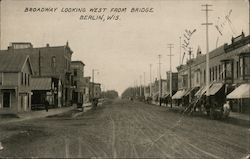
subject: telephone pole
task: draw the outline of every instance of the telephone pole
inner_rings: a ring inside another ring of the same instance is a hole
[[[180,41],[180,49],[179,47],[180,51],[179,49],[180,53],[179,51],[180,55],[179,60],[179,65],[181,65],[181,49],[182,45],[181,40],[181,36],[179,37]]]
[[[144,98],[145,99],[146,86],[145,82],[146,84],[145,79],[145,72],[143,73],[144,79],[144,88],[143,92]]]
[[[171,109],[172,107],[172,55],[173,57],[171,50],[172,52],[173,44],[168,44],[168,49],[169,47],[170,53],[168,55],[170,58],[170,84],[169,82],[170,86],[170,99]]]
[[[211,5],[206,4],[201,6],[206,8],[201,10],[204,11],[205,11],[206,17],[206,22],[201,24],[206,26],[206,88],[207,88],[206,92],[208,103],[209,101],[209,95],[210,97],[209,86],[210,84],[209,81],[210,83],[209,79],[210,81],[209,75],[210,77],[209,72],[209,43],[208,30],[208,26],[213,24],[211,23],[209,23],[208,20],[208,12],[211,11],[213,11],[207,7],[213,6]]]
[[[95,71],[99,71],[96,69],[92,69],[92,84],[93,82],[92,89],[92,101],[95,95],[95,93],[94,90],[95,92],[94,87],[95,89],[94,84],[95,86],[94,81],[94,77]]]
[[[192,76],[191,73],[192,75],[191,68],[191,60],[190,62],[192,55],[192,49],[193,48],[189,47],[189,52],[188,50],[189,56],[189,89],[191,89],[192,85]],[[191,102],[191,92],[189,95],[189,102]]]
[[[161,99],[160,101],[161,97],[161,56],[159,53],[158,58],[159,56],[159,95],[160,107],[161,105]]]
[[[141,79],[142,81],[142,76],[140,74],[140,98],[142,95],[142,84]]]
[[[150,97],[152,97],[152,64],[150,64]]]

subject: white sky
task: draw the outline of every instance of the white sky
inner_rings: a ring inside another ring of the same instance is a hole
[[[152,69],[153,79],[157,78],[158,58],[158,54],[162,54],[162,66],[161,73],[163,78],[166,78],[166,73],[169,69],[169,50],[167,47],[168,42],[174,44],[172,62],[174,71],[176,71],[175,67],[179,65],[180,53],[179,37],[182,36],[183,41],[185,28],[191,30],[196,29],[197,31],[193,34],[190,45],[193,49],[195,54],[199,44],[204,55],[205,52],[205,26],[201,25],[205,20],[205,12],[201,11],[201,5],[206,3],[211,4],[213,11],[209,12],[209,22],[217,24],[219,16],[222,19],[232,10],[230,17],[232,23],[233,33],[228,23],[225,23],[222,36],[219,34],[214,25],[209,27],[210,50],[215,49],[216,44],[216,40],[219,36],[218,46],[222,44],[230,41],[232,36],[239,35],[243,30],[248,36],[249,32],[249,7],[248,0],[214,0],[210,1],[202,0],[157,0],[153,1],[147,0],[132,0],[128,1],[118,0],[111,0],[107,1],[97,0],[93,1],[85,0],[82,1],[78,0],[56,0],[50,1],[42,0],[38,1],[34,0],[3,0],[1,6],[1,49],[6,49],[10,42],[31,42],[34,47],[38,47],[45,46],[48,42],[51,46],[64,45],[68,41],[71,48],[74,52],[72,60],[81,60],[86,64],[85,71],[85,76],[90,76],[92,68],[99,70],[99,74],[95,76],[96,80],[104,85],[106,89],[115,89],[120,93],[129,86],[133,86],[136,80],[139,85],[139,76],[146,72],[146,83],[149,83],[149,64],[153,65]],[[120,20],[116,21],[101,21],[79,20],[80,15],[100,15],[89,13],[60,13],[61,7],[87,8],[96,7],[100,8],[105,7],[109,9],[114,8],[128,8],[127,12],[120,14]],[[55,13],[24,13],[25,7],[57,7],[59,11]],[[129,12],[132,7],[138,8],[147,7],[154,8],[154,13],[131,13]]]

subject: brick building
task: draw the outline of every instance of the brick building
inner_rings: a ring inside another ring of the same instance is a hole
[[[70,48],[68,42],[63,46],[55,46],[51,47],[48,43],[45,47],[34,48],[31,43],[11,43],[7,50],[1,50],[1,53],[10,53],[18,55],[18,54],[29,55],[34,74],[32,76],[38,77],[42,77],[51,78],[52,84],[55,89],[54,89],[56,96],[55,102],[54,104],[59,106],[61,105],[70,105],[72,98],[72,89],[73,91],[72,82],[72,78],[70,66],[71,64],[71,59],[73,52]]]
[[[2,53],[4,54],[0,54],[0,113],[14,113],[30,111],[31,109],[31,90],[30,86],[31,76],[33,72],[29,56],[20,54],[17,55],[12,53]]]
[[[223,98],[229,93],[236,87],[240,85],[245,83],[249,83],[250,75],[250,55],[249,48],[250,36],[245,36],[243,32],[242,34],[236,37],[231,39],[231,44],[225,44],[217,48],[209,53],[210,63],[209,61],[210,66],[209,70],[210,80],[210,95],[216,95],[217,92],[221,91],[223,95],[221,99],[216,98],[220,102],[224,102],[222,98]],[[196,97],[195,96],[203,94],[207,91],[205,89],[206,81],[206,56],[204,55],[198,54],[196,58],[190,59],[185,65],[181,65],[177,67],[178,73],[178,91],[173,98],[178,100],[179,99],[186,101],[186,104]],[[249,106],[245,105],[249,99],[243,99],[240,104],[233,102],[232,107],[233,111],[245,112],[249,111]]]
[[[84,83],[84,68],[85,64],[81,61],[71,61],[71,73],[73,76],[72,82],[73,82],[74,89],[72,93],[72,102],[78,104],[78,105],[82,105],[84,100],[84,88],[85,90]]]

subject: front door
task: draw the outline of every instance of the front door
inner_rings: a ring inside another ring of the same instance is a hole
[[[5,108],[9,108],[10,106],[10,92],[4,92],[3,95],[3,107]]]

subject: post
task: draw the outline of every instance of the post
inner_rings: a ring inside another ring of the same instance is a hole
[[[168,56],[170,57],[170,105],[172,109],[172,60],[171,60],[173,55],[172,54],[171,49],[172,51],[173,45],[174,44],[168,44],[168,48],[170,49],[170,52]]]
[[[161,107],[161,55],[160,54],[158,55],[159,59],[159,103]]]
[[[140,92],[140,98],[142,95],[142,84],[141,79],[142,81],[142,76],[140,74],[140,90],[139,88]]]
[[[179,47],[180,51],[179,49],[180,53],[179,51],[180,55],[179,60],[179,65],[181,65],[181,45],[182,47],[181,43],[182,45],[181,40],[181,36],[179,37],[180,41],[180,49]]]
[[[209,43],[208,30],[208,26],[211,25],[212,25],[212,23],[208,23],[208,11],[212,11],[212,10],[207,8],[210,6],[213,6],[211,5],[206,4],[201,6],[205,7],[205,9],[201,10],[206,12],[206,23],[202,23],[202,25],[206,25],[206,84],[207,92],[206,90],[207,101],[210,106],[210,102],[209,98],[210,94],[209,89],[210,81],[208,80],[210,80],[209,76],[210,78],[209,69]]]
[[[150,64],[150,97],[152,97],[152,64]]]
[[[191,63],[189,63],[189,89],[191,89],[192,88],[192,75],[191,75],[193,73],[191,72]],[[192,55],[192,48],[191,47],[189,47],[189,60],[191,60],[191,55]],[[191,102],[191,93],[189,94],[189,102]],[[189,62],[191,62],[189,61]]]
[[[146,84],[145,79],[145,71],[143,75],[144,75],[144,100],[145,98],[146,89],[146,85],[145,82]]]
[[[94,69],[92,69],[92,100],[93,102],[94,94]]]

